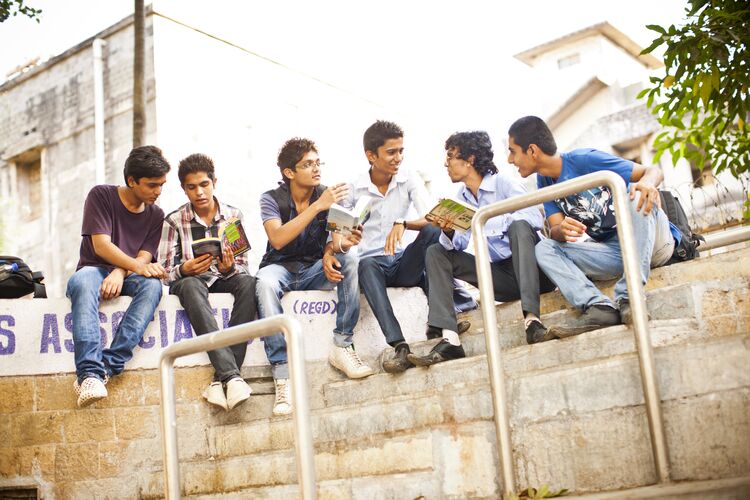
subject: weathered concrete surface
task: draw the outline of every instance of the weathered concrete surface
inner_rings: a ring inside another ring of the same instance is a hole
[[[500,486],[483,336],[470,332],[463,337],[471,357],[393,376],[381,373],[360,381],[348,381],[321,361],[308,363],[316,462],[321,498],[499,498]],[[507,347],[503,355],[510,400],[514,457],[518,486],[549,484],[583,493],[645,486],[655,481],[632,330],[617,326],[561,341]],[[154,370],[130,370],[110,383],[110,397],[90,409],[76,410],[70,374],[0,378],[0,486],[36,484],[45,498],[160,498],[163,494],[163,467],[158,417],[158,373]],[[703,281],[671,283],[650,292],[649,301],[654,308],[651,326],[673,478],[678,481],[723,480],[750,475],[750,334],[746,273],[706,274]],[[296,498],[296,471],[290,418],[272,418],[267,366],[246,366],[242,373],[259,391],[242,408],[229,413],[209,408],[199,394],[212,375],[209,366],[177,368],[178,434],[184,491],[200,498]],[[561,320],[573,314],[567,309],[550,314]],[[719,498],[732,498],[738,488]],[[428,350],[430,342],[416,347]]]

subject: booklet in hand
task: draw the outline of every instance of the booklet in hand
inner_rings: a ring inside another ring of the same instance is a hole
[[[221,230],[219,237],[213,237],[205,238],[193,241],[192,246],[193,253],[196,257],[207,253],[216,258],[221,259],[223,248],[227,248],[231,249],[235,257],[241,255],[251,249],[249,241],[239,218],[230,218]]]
[[[439,201],[430,211],[425,217],[430,222],[443,220],[450,223],[452,229],[463,232],[471,229],[471,221],[477,209],[476,208],[454,199],[444,198]]]
[[[351,210],[337,204],[333,204],[329,210],[326,228],[328,231],[345,234],[350,234],[352,230],[365,223],[369,217],[371,205],[375,198],[368,196],[362,196]]]

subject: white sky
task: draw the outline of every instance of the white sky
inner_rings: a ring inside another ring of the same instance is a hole
[[[336,0],[326,1],[154,0],[155,10],[385,106],[393,113],[380,118],[398,121],[406,128],[408,153],[410,136],[417,149],[427,141],[442,153],[442,143],[449,134],[457,130],[486,129],[492,136],[499,165],[504,163],[504,134],[513,119],[528,114],[547,115],[534,97],[548,91],[556,82],[534,81],[530,68],[513,58],[513,54],[598,22],[608,21],[645,47],[654,38],[644,25],[681,23],[687,0],[570,0],[562,1],[524,0],[511,2],[497,0],[427,1],[390,0],[368,1]],[[34,57],[57,55],[132,13],[133,0],[29,0],[29,5],[43,9],[40,24],[19,16],[0,24],[0,81],[14,68]],[[418,117],[418,126],[401,117]]]

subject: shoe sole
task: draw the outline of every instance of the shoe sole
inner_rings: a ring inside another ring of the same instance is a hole
[[[616,325],[616,323],[603,325],[592,325],[576,327],[553,326],[548,329],[548,333],[544,337],[551,336],[551,338],[560,339],[568,338],[588,332],[605,328]]]
[[[83,399],[79,396],[77,403],[79,408],[84,408],[101,400],[107,397],[107,395],[93,395]]]
[[[413,368],[416,366],[413,363],[409,366],[407,366],[403,368],[399,367],[390,367],[383,364],[383,371],[390,374],[395,374],[402,373],[411,368]]]
[[[338,370],[344,374],[350,379],[358,379],[367,377],[373,375],[374,372],[371,368],[369,372],[361,374],[356,374],[350,375],[344,368],[339,366],[334,362],[332,358],[329,358],[328,361],[330,365]]]
[[[441,357],[420,357],[412,354],[408,354],[407,358],[410,362],[416,366],[423,367],[428,367],[442,362],[449,361],[449,359]],[[455,359],[460,359],[459,357]]]
[[[285,416],[290,415],[294,412],[293,411],[290,407],[290,410],[285,412],[280,412],[272,411],[272,415],[275,416]]]
[[[246,395],[248,396],[242,398],[236,402],[231,404],[227,400],[227,411],[230,411],[236,408],[244,403],[249,400],[250,394]]]

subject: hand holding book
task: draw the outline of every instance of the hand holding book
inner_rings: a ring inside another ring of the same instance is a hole
[[[461,232],[468,231],[471,227],[471,221],[477,209],[463,202],[453,199],[446,198],[440,200],[436,206],[432,208],[425,218],[445,231],[448,230],[457,230]]]

